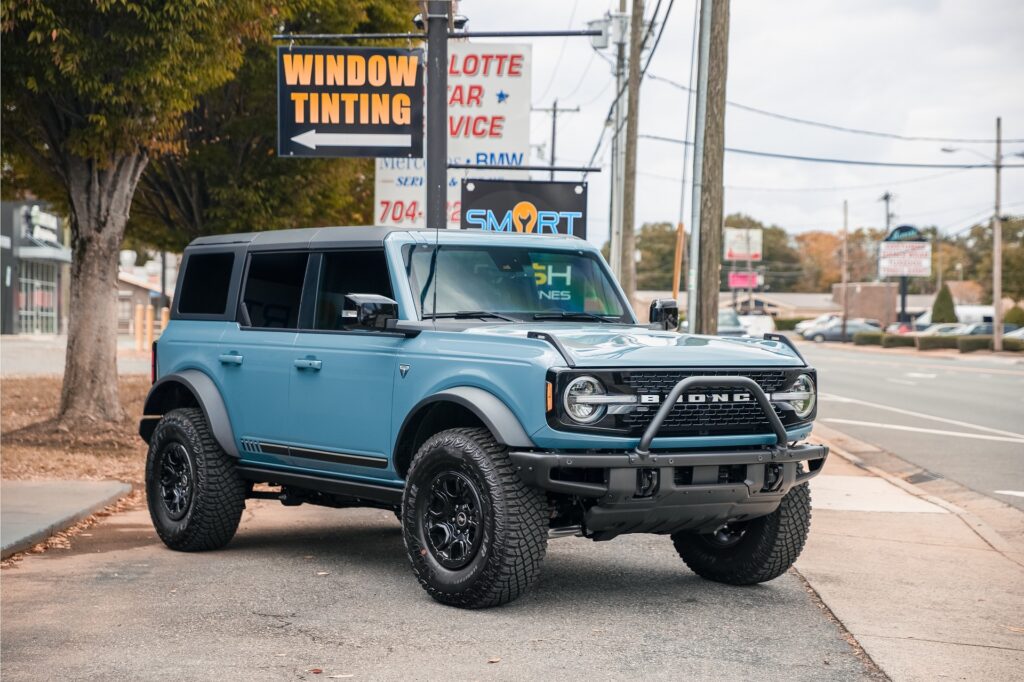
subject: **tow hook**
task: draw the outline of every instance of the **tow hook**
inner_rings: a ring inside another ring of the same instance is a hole
[[[646,498],[651,497],[657,492],[660,475],[659,468],[637,468],[637,475],[636,486],[634,498]]]

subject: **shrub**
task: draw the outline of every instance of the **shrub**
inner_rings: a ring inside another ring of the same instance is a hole
[[[860,332],[856,332],[853,336],[853,341],[855,345],[880,345],[883,334],[881,331],[877,332],[869,332],[864,331]]]
[[[957,341],[959,337],[951,336],[923,336],[915,337],[917,348],[922,351],[936,349],[954,349],[958,348]]]
[[[951,293],[947,285],[943,284],[937,295],[933,305],[931,320],[932,324],[941,323],[952,323],[959,322],[955,312],[955,308]]]
[[[1024,310],[1019,306],[1015,306],[1005,313],[1003,322],[1009,324],[1015,324],[1019,326],[1024,326]]]
[[[881,346],[885,348],[904,347],[915,347],[915,337],[907,335],[891,334],[883,334],[881,340]]]
[[[1003,351],[1024,352],[1024,339],[1004,338],[1003,341]]]
[[[992,336],[988,335],[975,335],[971,336],[965,336],[957,337],[957,347],[961,353],[965,353],[990,349],[992,345]]]
[[[794,330],[797,323],[807,320],[808,318],[795,317],[797,318],[776,318],[775,321],[776,327],[778,331],[790,331]]]

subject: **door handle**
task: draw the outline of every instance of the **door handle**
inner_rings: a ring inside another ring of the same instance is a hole
[[[223,354],[219,355],[219,360],[221,364],[228,365],[233,365],[240,366],[243,362],[243,356],[236,353],[231,353],[229,354]]]
[[[315,371],[319,371],[322,366],[322,361],[320,360],[308,358],[298,358],[294,360],[294,366],[300,370],[307,369]]]

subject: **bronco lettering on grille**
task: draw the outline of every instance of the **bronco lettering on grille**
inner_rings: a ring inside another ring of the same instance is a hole
[[[702,404],[725,403],[751,403],[753,399],[751,393],[689,393],[679,397],[676,402],[681,403]],[[662,400],[662,396],[657,394],[640,394],[639,399],[640,404],[659,404]]]

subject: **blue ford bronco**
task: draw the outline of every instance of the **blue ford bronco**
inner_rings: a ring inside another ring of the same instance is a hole
[[[598,250],[575,237],[338,226],[197,238],[185,251],[170,323],[153,349],[154,384],[146,400],[139,433],[148,444],[146,485],[150,515],[161,540],[175,551],[220,549],[232,539],[249,498],[276,499],[286,505],[310,504],[395,510],[413,572],[428,593],[442,603],[475,609],[513,601],[538,578],[549,537],[579,536],[602,542],[627,533],[668,534],[685,565],[707,579],[738,585],[769,581],[789,569],[803,547],[811,519],[807,480],[821,470],[828,448],[806,443],[816,411],[816,373],[784,337],[726,338],[678,333],[674,301],[652,303],[650,325],[640,325]]]

